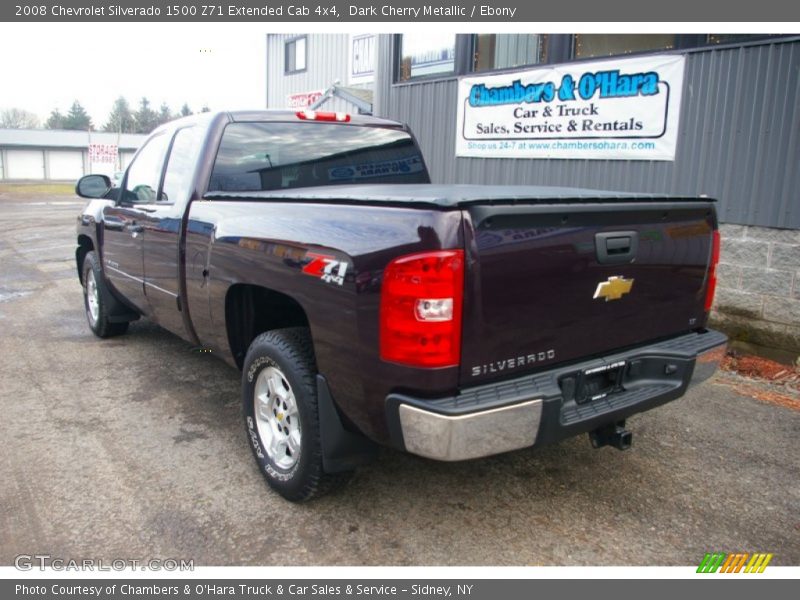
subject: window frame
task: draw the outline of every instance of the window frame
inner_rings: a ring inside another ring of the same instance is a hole
[[[408,79],[400,80],[402,56],[402,40],[403,34],[394,34],[392,37],[394,73],[393,81],[395,85],[407,85],[422,82],[451,80],[456,79],[465,72],[464,67],[464,63],[468,61],[469,55],[464,50],[468,42],[462,34],[455,33],[454,56],[453,70],[445,72],[422,75],[410,76]]]
[[[176,200],[161,200],[159,199],[164,189],[164,185],[166,181],[167,173],[172,156],[174,145],[178,135],[182,132],[196,127],[196,124],[191,124],[177,128],[172,133],[164,160],[161,175],[159,186],[155,201],[148,204],[160,206],[168,206],[176,204]]]
[[[150,136],[145,142],[126,168],[124,180],[121,183],[119,190],[119,200],[117,205],[121,206],[132,207],[155,205],[167,205],[167,202],[158,202],[157,199],[161,194],[166,166],[171,149],[174,136],[170,137],[168,131],[161,131]],[[161,160],[157,186],[155,193],[156,200],[146,201],[139,201],[127,200],[125,196],[129,192],[128,188],[128,184],[131,168],[135,166],[142,153],[152,142],[161,137],[167,137],[167,142],[164,153]]]
[[[477,55],[478,47],[478,39],[480,35],[508,35],[506,34],[494,32],[489,34],[473,33],[469,35],[470,48],[468,64],[468,74],[481,74],[520,70],[534,68],[549,64],[549,54],[550,38],[557,36],[550,34],[535,33],[531,34],[515,34],[518,35],[529,35],[546,36],[545,60],[539,62],[531,63],[509,67],[505,67],[477,70],[475,67],[475,59]]]
[[[305,72],[308,70],[308,35],[298,35],[284,40],[284,75],[292,75]],[[297,69],[299,68],[290,69],[290,46],[293,50],[296,66],[297,44],[300,40],[304,40],[303,49],[303,68]]]
[[[764,44],[797,38],[788,34],[748,34],[751,38],[737,42],[715,44],[708,41],[710,33],[698,34],[676,34],[676,44],[674,48],[666,50],[647,50],[621,54],[578,58],[574,57],[574,49],[576,34],[547,34],[547,43],[546,60],[540,63],[517,67],[478,71],[472,69],[477,33],[472,33],[456,34],[454,71],[446,74],[436,74],[416,76],[405,80],[400,80],[402,34],[392,34],[392,60],[394,72],[392,74],[392,88],[432,82],[441,82],[458,79],[465,76],[502,74],[566,64],[578,63],[619,58],[637,57],[658,54],[683,54]]]

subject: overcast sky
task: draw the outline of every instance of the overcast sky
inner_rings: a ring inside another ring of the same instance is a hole
[[[43,123],[55,107],[65,114],[75,99],[79,100],[89,113],[96,128],[102,126],[106,121],[114,100],[121,95],[127,98],[135,111],[142,96],[146,96],[155,110],[165,101],[176,112],[185,102],[197,113],[204,104],[214,109],[264,108],[265,104],[265,33],[263,28],[219,23],[206,25],[156,24],[20,24],[0,23],[0,54],[2,61],[0,72],[0,110],[13,107],[26,109],[38,115]]]
[[[195,113],[205,104],[213,110],[264,108],[266,103],[265,58],[267,31],[285,32],[293,26],[308,32],[333,32],[332,24],[228,23],[110,23],[3,23],[0,27],[0,110],[15,107],[32,111],[44,122],[55,107],[65,114],[75,99],[79,100],[92,117],[95,127],[100,128],[106,121],[114,100],[121,95],[127,98],[135,111],[142,96],[148,97],[155,111],[164,101],[176,112],[186,102]],[[692,32],[753,30],[754,25],[665,23],[651,24],[609,23],[461,23],[457,24],[415,23],[412,30],[437,35],[443,31],[480,32],[517,32],[534,28],[538,32]],[[410,26],[402,23],[346,23],[344,31],[380,33],[400,32]],[[779,33],[786,24],[757,24],[759,31]]]

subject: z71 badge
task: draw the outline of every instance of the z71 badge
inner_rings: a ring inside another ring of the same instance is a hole
[[[333,283],[341,286],[344,282],[344,278],[348,267],[348,262],[338,260],[333,256],[307,252],[306,258],[311,260],[302,269],[303,273],[316,277],[327,283]]]

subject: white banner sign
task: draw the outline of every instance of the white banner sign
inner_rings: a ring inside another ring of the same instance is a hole
[[[456,146],[456,155],[467,157],[653,160],[674,160],[678,129],[685,57],[678,55],[657,55],[637,58],[617,59],[569,64],[498,75],[463,78],[459,82]]]

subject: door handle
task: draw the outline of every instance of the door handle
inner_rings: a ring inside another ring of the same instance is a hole
[[[595,235],[595,242],[597,259],[600,264],[622,264],[634,262],[638,248],[638,232],[634,231],[621,231],[619,232],[609,232],[599,233]]]
[[[134,224],[130,224],[125,227],[126,231],[131,232],[129,233],[135,234],[143,232],[144,230],[143,226],[133,223]]]

